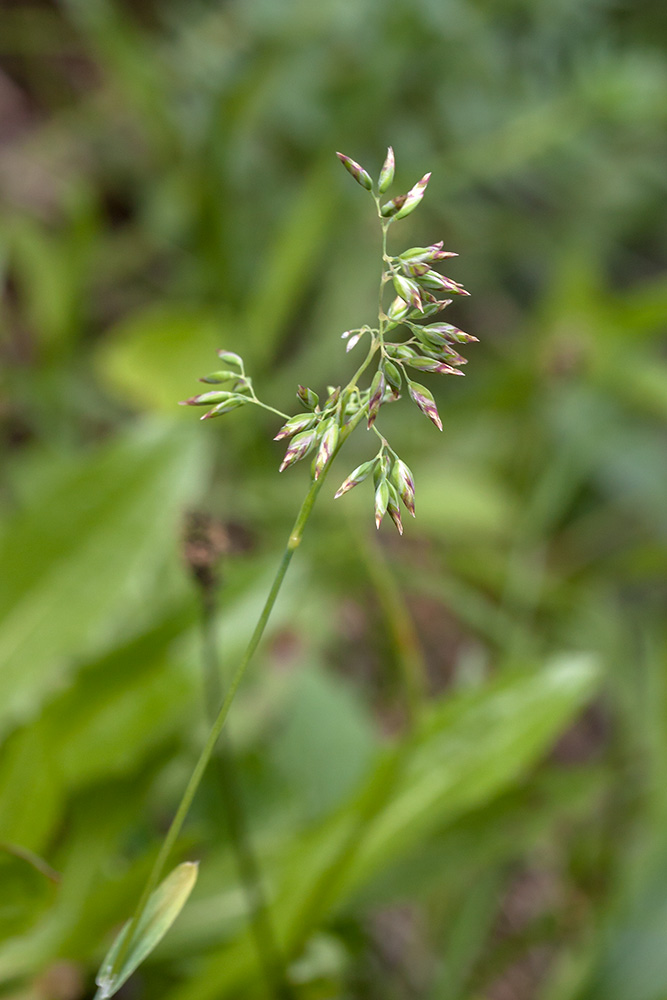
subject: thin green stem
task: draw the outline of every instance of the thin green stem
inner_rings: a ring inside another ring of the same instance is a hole
[[[428,685],[427,679],[428,675],[426,664],[415,626],[394,573],[381,547],[377,544],[372,545],[360,533],[357,539],[357,547],[377,594],[384,616],[386,629],[392,640],[396,663],[401,679],[410,726],[414,729],[421,717],[425,702]]]
[[[41,857],[29,849],[19,845],[3,841],[0,841],[0,850],[9,854],[27,863],[53,883],[60,883],[61,879],[61,874],[54,869]]]
[[[225,815],[237,868],[247,901],[250,927],[255,943],[260,969],[266,981],[269,995],[280,1000],[291,1000],[292,994],[284,975],[285,966],[271,919],[259,862],[254,849],[246,818],[235,754],[229,733],[225,730],[221,735],[215,758],[222,797]],[[202,656],[206,710],[211,726],[215,720],[215,709],[222,701],[221,669],[215,625],[215,585],[200,588],[201,604]]]
[[[370,793],[361,803],[357,818],[335,857],[315,882],[295,920],[290,937],[290,946],[293,954],[297,955],[318,918],[325,912],[336,892],[337,887],[350,870],[373,823],[391,797],[397,779],[404,762],[403,746],[398,746],[388,758],[385,768]],[[393,622],[397,657],[405,689],[412,730],[416,727],[422,709],[425,690],[426,668],[413,625],[394,582],[380,581],[382,570],[373,559],[367,558],[368,564],[389,619]],[[383,346],[383,337],[386,317],[383,308],[383,289],[385,281],[385,272],[383,267],[379,291],[378,311],[379,333],[361,370],[365,368],[377,348]],[[387,231],[390,223],[381,216],[379,199],[375,198],[382,227],[382,248],[383,262],[387,260]],[[387,445],[386,440],[372,425],[382,443],[382,449]]]
[[[179,835],[223,728],[232,703],[250,662],[261,640],[294,553],[300,544],[305,526],[336,454],[365,414],[360,409],[341,431],[337,446],[319,478],[311,484],[297,516],[264,606],[242,658],[232,678],[224,699],[191,775],[172,821],[157,856],[110,973],[112,978],[119,973],[151,895],[157,887],[164,868]],[[355,379],[371,361],[373,349],[356,375]]]
[[[257,398],[253,392],[253,395],[250,400],[250,401],[254,403],[260,407],[280,417],[285,420],[289,419],[289,415],[284,413],[268,404],[266,404]]]

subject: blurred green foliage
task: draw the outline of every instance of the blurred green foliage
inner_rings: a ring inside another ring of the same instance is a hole
[[[378,267],[376,220],[332,154],[341,148],[376,174],[390,142],[397,152],[397,182],[405,189],[428,169],[434,173],[422,210],[400,224],[406,246],[441,239],[461,256],[449,269],[474,295],[451,309],[453,320],[482,340],[470,352],[469,378],[432,385],[446,427],[442,437],[404,402],[382,414],[391,442],[416,472],[418,515],[400,543],[387,527],[376,539],[364,486],[334,504],[325,490],[262,650],[229,719],[245,808],[282,947],[289,956],[295,997],[401,1000],[664,1000],[667,996],[667,685],[665,614],[667,555],[666,366],[667,260],[667,19],[663,3],[602,0],[318,0],[25,1],[0,6],[1,523],[0,527],[0,994],[21,1000],[92,997],[93,976],[116,930],[132,909],[205,732],[197,597],[182,554],[185,510],[209,512],[224,542],[218,623],[224,669],[232,669],[248,636],[307,479],[300,467],[279,478],[271,419],[245,411],[202,426],[175,406],[214,365],[215,348],[241,349],[263,398],[290,410],[297,381],[319,389],[350,371],[338,335],[374,316]],[[198,886],[171,932],[123,991],[126,998],[256,998],[266,993],[212,773],[173,859],[202,858]],[[400,672],[425,665],[430,700],[423,723],[411,732],[401,709]],[[371,453],[360,431],[330,485]]]

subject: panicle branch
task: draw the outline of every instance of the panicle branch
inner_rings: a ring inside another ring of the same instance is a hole
[[[476,342],[477,338],[444,321],[428,322],[453,302],[453,296],[468,296],[463,285],[435,269],[440,262],[458,256],[439,240],[427,246],[414,246],[394,255],[387,253],[387,233],[393,224],[411,214],[422,203],[431,175],[427,172],[412,188],[383,202],[381,198],[390,189],[395,177],[395,153],[390,146],[376,184],[361,164],[341,152],[336,154],[347,171],[373,198],[382,233],[382,262],[377,327],[365,325],[342,333],[348,353],[367,337],[368,352],[358,369],[344,387],[329,386],[323,402],[314,390],[300,384],[296,395],[304,411],[289,417],[258,399],[239,355],[229,351],[218,352],[226,367],[201,378],[202,382],[221,387],[184,400],[182,405],[210,407],[201,419],[220,416],[251,402],[283,417],[285,421],[275,435],[275,441],[289,440],[280,468],[281,472],[312,454],[311,476],[314,483],[322,476],[350,431],[362,418],[383,442],[375,458],[361,464],[348,475],[334,496],[340,497],[372,475],[373,479],[375,518],[378,528],[387,512],[401,534],[401,502],[413,517],[415,513],[415,494],[413,474],[377,430],[376,422],[384,405],[399,400],[403,391],[440,431],[444,428],[431,390],[412,378],[413,373],[462,376],[467,359],[459,353],[458,346]],[[367,389],[359,383],[375,361],[376,366]],[[383,297],[388,284],[395,294],[385,311]]]

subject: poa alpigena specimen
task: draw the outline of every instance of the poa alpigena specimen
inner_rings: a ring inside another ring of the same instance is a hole
[[[394,179],[394,153],[390,146],[376,186],[364,167],[342,153],[337,154],[344,167],[374,200],[381,231],[382,259],[377,326],[364,326],[343,332],[348,353],[360,342],[367,345],[366,355],[345,386],[329,387],[323,403],[312,389],[299,385],[297,395],[303,412],[289,417],[258,399],[240,355],[224,349],[218,352],[224,367],[200,379],[216,388],[185,400],[183,405],[209,407],[201,419],[214,418],[253,403],[285,419],[274,440],[289,440],[280,468],[281,472],[312,454],[311,483],[298,514],[263,609],[182,798],[134,914],[115,941],[98,975],[98,1000],[112,996],[166,932],[186,900],[196,877],[196,865],[182,864],[158,887],[158,882],[218,740],[237,689],[262,636],[293,555],[301,541],[304,528],[333,461],[352,432],[363,421],[379,442],[376,454],[349,473],[336,492],[336,499],[372,476],[376,527],[387,513],[402,534],[401,504],[415,516],[415,489],[412,473],[378,429],[376,421],[383,405],[398,400],[403,390],[440,431],[442,425],[432,393],[412,377],[415,372],[462,376],[461,366],[467,363],[456,348],[478,339],[443,321],[428,322],[453,301],[449,296],[469,294],[460,284],[436,271],[432,265],[457,254],[444,250],[442,241],[389,255],[386,244],[390,227],[413,212],[422,200],[431,175],[427,174],[405,194],[383,201]],[[384,305],[388,285],[396,295],[386,309]]]

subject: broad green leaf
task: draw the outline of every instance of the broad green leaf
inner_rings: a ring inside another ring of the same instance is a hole
[[[282,728],[271,741],[271,758],[295,794],[298,813],[311,820],[327,815],[351,793],[365,774],[376,749],[376,741],[370,719],[350,689],[310,661],[298,674],[291,686]]]
[[[335,202],[330,189],[330,166],[327,158],[321,162],[303,182],[282,229],[277,235],[260,272],[262,280],[250,299],[247,320],[247,342],[250,357],[262,353],[265,362],[270,359],[287,320],[296,312],[308,290],[334,212]]]
[[[124,945],[131,923],[126,923],[114,942],[103,962],[96,980],[98,987],[95,1000],[105,1000],[115,994],[141,963],[164,937],[185,904],[196,882],[199,863],[185,862],[172,871],[151,896],[126,952],[120,969],[113,975],[114,964]]]
[[[58,756],[48,732],[40,722],[13,733],[3,745],[0,754],[0,841],[8,841],[37,852],[43,850],[64,808],[62,778],[58,764]]]
[[[382,757],[357,797],[316,829],[287,845],[268,876],[279,886],[272,914],[288,948],[297,950],[322,919],[354,897],[380,870],[405,856],[428,836],[507,791],[541,756],[593,694],[599,671],[588,656],[569,656],[528,672],[501,676],[481,689],[446,696],[419,733],[402,747],[398,757],[390,753]],[[251,939],[245,934],[221,956],[212,957],[197,976],[170,995],[173,1000],[216,1000],[221,996],[232,996],[253,973],[255,960]]]
[[[445,700],[411,750],[392,790],[390,799],[364,837],[349,875],[351,885],[366,878],[394,856],[400,856],[410,845],[445,819],[451,819],[490,800],[513,781],[544,752],[591,695],[599,673],[589,657],[573,656],[559,660],[529,674],[502,678],[485,691],[467,693]]]
[[[152,307],[127,317],[101,341],[95,356],[96,367],[100,378],[114,393],[137,408],[176,414],[178,401],[197,393],[197,381],[203,374],[216,368],[216,349],[233,346],[236,327],[230,324],[229,331],[221,327],[219,317],[209,312],[173,305]]]
[[[90,657],[107,649],[146,625],[163,595],[182,576],[175,560],[182,507],[198,489],[202,471],[202,449],[189,433],[175,433],[173,426],[164,429],[140,430],[86,458],[64,477],[56,476],[51,490],[46,482],[29,507],[8,520],[0,540],[0,562],[11,569],[0,580],[0,732],[35,715],[47,698],[68,684],[75,671]]]

